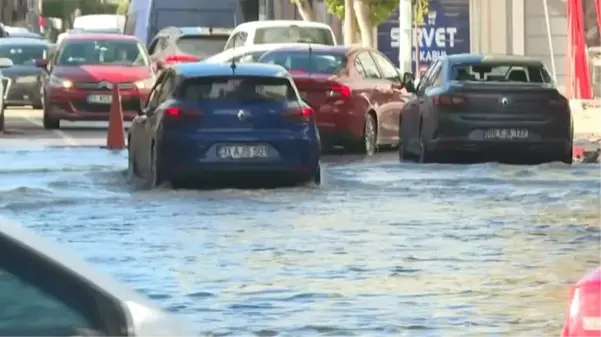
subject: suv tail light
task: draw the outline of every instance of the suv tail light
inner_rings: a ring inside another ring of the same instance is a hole
[[[333,85],[328,92],[328,96],[335,97],[339,97],[346,98],[350,97],[352,92],[350,88],[346,86],[342,85]]]
[[[311,120],[313,116],[313,112],[312,108],[308,107],[301,107],[299,108],[293,108],[287,109],[284,113],[284,115],[288,118],[301,123],[309,123]]]
[[[198,62],[199,58],[193,55],[181,54],[174,54],[170,55],[165,58],[165,62],[170,63],[191,62]]]
[[[165,109],[165,117],[167,117],[171,119],[175,119],[190,116],[198,116],[202,115],[202,112],[198,110],[189,109],[187,108],[173,107],[169,107]]]
[[[468,104],[467,97],[460,95],[441,95],[437,96],[433,96],[432,99],[434,105],[441,108],[447,108],[462,107]]]

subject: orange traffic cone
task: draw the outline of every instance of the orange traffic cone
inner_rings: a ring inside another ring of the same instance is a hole
[[[116,83],[113,88],[112,95],[112,103],[109,115],[109,122],[107,136],[107,148],[113,150],[121,150],[126,148],[125,139],[124,129],[123,112],[121,104],[121,97],[119,91],[118,85]]]

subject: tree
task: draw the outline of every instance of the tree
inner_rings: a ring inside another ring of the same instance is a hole
[[[120,0],[117,7],[116,14],[125,15],[127,14],[129,6],[129,0]]]
[[[310,2],[312,0],[290,0],[291,2],[295,4],[300,14],[304,21],[315,21],[315,17],[313,9]]]
[[[357,24],[356,20],[353,0],[326,0],[325,2],[328,12],[329,12],[337,16],[343,23],[343,34],[344,44],[347,45],[353,44],[357,42]]]
[[[398,1],[384,0],[325,0],[326,5],[329,12],[335,15],[342,20],[346,21],[345,8],[350,8],[355,11],[355,16],[361,34],[361,38],[363,45],[373,47],[375,44],[373,32],[374,28],[389,17],[390,15],[399,5]],[[351,28],[354,23],[345,23],[345,35],[347,34],[347,28]],[[345,44],[347,39],[345,36]]]

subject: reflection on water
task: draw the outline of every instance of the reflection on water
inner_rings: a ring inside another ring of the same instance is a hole
[[[195,321],[200,331],[226,335],[295,336],[334,335],[391,336],[550,336],[559,334],[571,284],[600,263],[600,177],[598,165],[577,165],[570,167],[558,164],[524,167],[490,164],[467,166],[397,164],[393,154],[372,158],[334,157],[324,159],[325,183],[321,188],[288,188],[276,190],[138,191],[123,185],[124,159],[106,155],[79,153],[80,158],[89,158],[95,168],[87,170],[81,161],[73,172],[56,171],[39,174],[0,173],[0,207],[10,215],[47,236],[60,241],[116,277],[134,286],[168,309]]]

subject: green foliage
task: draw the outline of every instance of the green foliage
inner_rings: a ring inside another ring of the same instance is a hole
[[[399,1],[383,0],[361,0],[366,2],[370,8],[372,24],[376,27],[378,25],[389,17],[393,11],[397,9],[399,5]],[[344,19],[344,0],[324,0],[328,11],[341,19]]]
[[[79,8],[81,12],[81,15],[109,13],[115,13],[117,5],[113,4],[102,4],[100,0],[43,0],[42,5],[42,16],[47,17],[52,17],[65,18],[70,17],[75,10]]]
[[[116,14],[125,15],[126,15],[128,10],[129,4],[129,0],[120,0],[118,5],[116,9]]]

